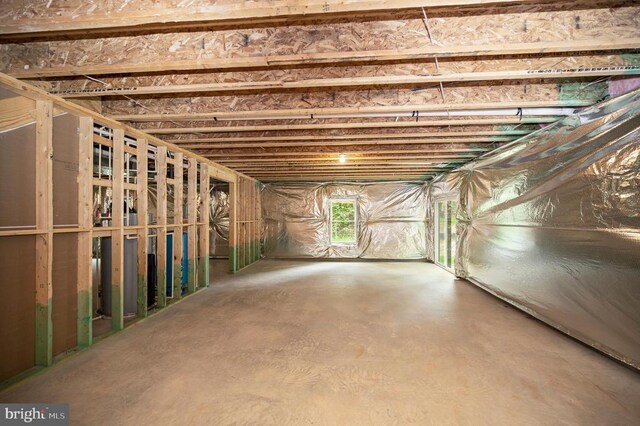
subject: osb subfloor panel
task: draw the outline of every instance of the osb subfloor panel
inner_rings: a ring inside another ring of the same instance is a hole
[[[455,281],[448,273],[432,265],[423,263],[262,261],[231,277],[221,272],[227,263],[214,262],[212,287],[74,356],[0,394],[0,401],[70,402],[72,424],[90,425],[195,424],[309,424],[348,425],[428,424],[595,424],[640,424],[640,375],[517,311],[465,281]]]

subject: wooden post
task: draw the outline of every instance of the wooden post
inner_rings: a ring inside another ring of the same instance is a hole
[[[259,182],[255,182],[256,198],[256,228],[257,226],[256,233],[256,255],[255,259],[256,261],[260,260],[261,252],[261,235],[262,231],[261,208],[261,186]]]
[[[157,190],[157,280],[158,285],[157,289],[158,299],[157,304],[160,309],[166,306],[166,282],[167,278],[166,273],[167,260],[166,257],[167,253],[166,251],[167,243],[166,239],[167,229],[166,227],[167,223],[167,148],[163,146],[158,146],[156,154],[157,174],[156,172]]]
[[[187,275],[188,273],[187,289],[189,293],[195,292],[196,288],[195,270],[196,254],[196,233],[197,213],[196,209],[197,191],[197,161],[193,158],[189,158],[188,179],[188,220],[189,224],[188,231],[188,266]]]
[[[247,240],[247,265],[253,264],[253,252],[254,248],[253,243],[253,231],[254,233],[253,224],[253,205],[254,201],[253,196],[253,186],[251,181],[247,179],[247,189],[249,197],[249,203],[247,211],[247,224],[249,237]]]
[[[234,273],[238,271],[237,255],[238,253],[237,244],[237,192],[238,182],[229,182],[229,255],[230,271]]]
[[[93,206],[92,194],[93,140],[93,119],[89,117],[79,117],[79,158],[78,181],[78,227],[87,230],[78,232],[77,293],[77,344],[80,349],[91,345],[93,336],[92,325],[93,310],[92,267],[92,236],[93,220],[92,216]]]
[[[200,288],[209,287],[209,215],[210,205],[209,207],[210,182],[207,164],[202,163],[200,170],[200,212],[199,239],[198,244],[199,248],[198,259],[198,279]]]
[[[173,272],[173,297],[176,301],[182,297],[182,274],[188,271],[182,271],[182,257],[183,246],[182,242],[183,226],[183,177],[184,169],[182,153],[175,153],[174,176],[174,225],[174,247],[173,251],[174,257]]]
[[[250,225],[249,221],[250,217],[250,210],[249,208],[250,204],[249,187],[247,179],[243,179],[243,191],[242,195],[243,205],[243,236],[244,240],[243,247],[243,267],[248,266],[249,262],[249,250],[250,246],[249,242],[250,238]]]
[[[239,211],[240,233],[240,242],[239,247],[240,251],[239,256],[239,269],[245,268],[246,264],[246,254],[245,256],[246,248],[246,182],[244,178],[240,178],[240,182],[239,203]]]
[[[53,228],[53,205],[52,192],[53,170],[52,166],[53,148],[52,132],[53,122],[53,105],[51,101],[45,101],[37,100],[36,105],[36,159],[36,175],[35,179],[36,199],[36,228],[43,233],[36,236],[36,268],[35,275],[36,295],[36,308],[35,312],[36,318],[35,364],[39,366],[48,366],[52,364],[53,331],[52,326],[52,292]]]
[[[137,141],[137,152],[136,156],[137,166],[137,179],[136,183],[137,201],[137,208],[138,226],[143,227],[138,229],[137,234],[138,241],[137,262],[137,314],[138,318],[143,318],[147,316],[148,278],[147,274],[148,264],[148,162],[148,149],[146,139],[140,138]]]
[[[124,328],[124,237],[123,229],[124,217],[124,131],[120,129],[113,129],[113,172],[112,189],[113,193],[112,198],[112,224],[113,228],[112,235],[112,330],[120,330]]]

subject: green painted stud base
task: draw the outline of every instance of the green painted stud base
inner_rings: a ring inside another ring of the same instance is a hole
[[[157,276],[157,305],[160,309],[166,307],[167,302],[166,291],[166,271],[158,271]]]
[[[35,364],[38,366],[49,366],[53,363],[52,348],[53,343],[52,324],[52,319],[51,315],[52,309],[52,302],[50,298],[46,305],[36,304],[36,331],[35,354]]]
[[[77,346],[82,349],[92,345],[93,336],[92,325],[93,324],[92,317],[92,291],[80,291],[77,296],[77,309],[78,313],[77,320]]]
[[[193,293],[196,291],[195,270],[195,260],[193,259],[189,259],[187,263],[187,274],[188,279],[187,280],[187,292],[189,293]]]
[[[124,321],[123,290],[122,286],[118,285],[112,284],[112,329],[116,331],[122,330],[124,327]]]
[[[146,274],[138,274],[137,281],[137,290],[138,288],[137,297],[137,314],[138,318],[145,318],[147,315],[147,308],[148,310],[147,301],[147,279]]]
[[[174,262],[173,267],[174,274],[173,275],[173,296],[174,300],[180,299],[182,296],[182,273],[183,275],[182,266],[182,262]]]
[[[238,270],[237,252],[237,248],[235,246],[231,246],[233,247],[230,247],[229,259],[230,263],[230,271],[233,273],[237,272]]]

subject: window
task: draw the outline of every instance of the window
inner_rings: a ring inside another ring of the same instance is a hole
[[[457,237],[457,229],[456,231],[457,222],[456,217],[458,206],[456,201],[450,199],[437,201],[436,216],[436,262],[449,270],[453,270],[455,265],[455,260]]]
[[[356,244],[356,200],[331,200],[330,203],[331,218],[330,216],[331,236],[331,244]]]

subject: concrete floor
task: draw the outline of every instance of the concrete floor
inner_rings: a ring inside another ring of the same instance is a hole
[[[152,317],[102,341],[89,350],[72,357],[0,394],[0,402],[70,402],[72,425],[221,424],[326,424],[330,425],[457,424],[559,425],[640,424],[640,375],[530,318],[465,281],[455,281],[451,275],[430,263],[262,261],[231,277],[222,272],[227,264],[214,262],[213,286]]]

